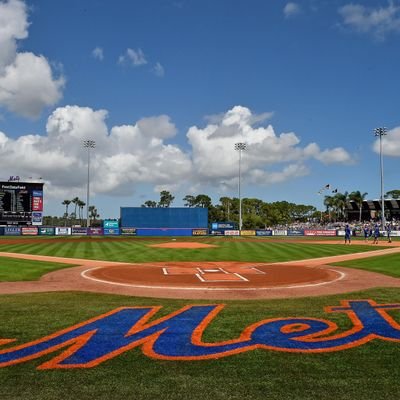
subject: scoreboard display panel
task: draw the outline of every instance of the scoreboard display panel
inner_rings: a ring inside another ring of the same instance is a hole
[[[43,183],[23,182],[0,182],[0,225],[42,225],[43,200]]]

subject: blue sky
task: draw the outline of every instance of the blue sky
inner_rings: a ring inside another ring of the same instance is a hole
[[[99,146],[92,152],[92,203],[97,206],[102,217],[117,217],[121,206],[139,206],[147,199],[158,200],[158,192],[163,189],[171,190],[176,197],[174,204],[179,207],[185,194],[209,193],[216,203],[221,196],[237,196],[237,154],[233,149],[234,143],[241,140],[249,144],[243,158],[242,195],[267,201],[284,200],[322,207],[323,196],[316,194],[327,182],[341,191],[361,190],[374,199],[380,196],[379,161],[373,129],[384,125],[390,130],[384,141],[386,190],[397,189],[400,151],[399,69],[400,1],[282,1],[168,0],[126,1],[2,0],[0,4],[0,126],[0,179],[19,174],[23,178],[41,176],[46,184],[45,214],[62,214],[62,199],[78,196],[86,200],[86,156],[80,145],[84,138],[93,138]]]

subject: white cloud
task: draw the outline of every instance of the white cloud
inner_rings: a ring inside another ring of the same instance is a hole
[[[371,34],[376,40],[384,40],[388,33],[400,33],[400,7],[395,5],[392,1],[385,7],[376,8],[368,7],[358,4],[348,4],[338,9],[338,11],[342,18],[342,24],[347,27],[363,34]]]
[[[177,188],[184,185],[193,187],[197,184],[200,189],[205,185],[220,185],[222,181],[227,186],[236,184],[238,163],[238,153],[233,149],[236,142],[246,142],[248,146],[242,157],[242,173],[247,182],[258,184],[274,184],[306,175],[311,171],[306,160],[314,159],[326,163],[347,163],[351,156],[342,148],[321,150],[315,142],[302,147],[299,139],[294,132],[276,134],[272,125],[262,126],[255,125],[261,117],[254,114],[246,107],[237,106],[227,111],[218,123],[208,124],[203,128],[192,126],[186,134],[191,150],[167,142],[176,136],[178,130],[167,115],[143,118],[133,124],[119,125],[108,128],[106,121],[108,114],[106,110],[94,110],[88,107],[67,106],[57,108],[48,118],[45,135],[27,135],[14,139],[0,131],[0,168],[3,176],[15,175],[24,176],[42,176],[45,180],[48,193],[61,197],[82,191],[86,182],[86,151],[82,146],[83,139],[93,139],[96,143],[95,149],[91,150],[91,180],[93,193],[124,195],[131,194],[138,184],[146,184],[158,188]]]
[[[382,153],[387,156],[400,157],[400,127],[395,127],[387,132],[387,135],[382,137]],[[379,138],[373,143],[373,150],[377,153],[381,152],[380,151]]]
[[[17,52],[17,41],[26,38],[28,34],[27,8],[24,2],[20,0],[10,0],[0,3],[0,105],[17,114],[31,118],[38,117],[43,108],[53,105],[59,101],[62,96],[62,91],[66,80],[61,76],[55,79],[53,72],[47,59],[41,55],[37,56],[31,52]]]
[[[136,50],[129,48],[128,48],[125,53],[119,57],[118,62],[120,64],[128,64],[135,67],[147,64],[148,62],[142,50],[139,48]]]
[[[298,4],[293,2],[290,2],[286,4],[283,10],[283,11],[285,18],[288,18],[293,17],[301,13],[301,9],[299,5]]]
[[[175,136],[176,129],[167,116],[145,118],[132,125],[113,126],[110,131],[106,124],[107,112],[103,110],[94,110],[87,107],[67,106],[58,108],[48,118],[45,136],[33,135],[22,136],[15,140],[0,132],[0,169],[5,177],[17,173],[21,176],[43,176],[49,192],[59,196],[73,192],[80,192],[86,181],[86,152],[82,145],[83,140],[89,138],[96,141],[96,148],[91,150],[92,188],[94,193],[123,194],[132,193],[134,185],[140,183],[148,183],[154,185],[171,185],[184,181],[191,173],[191,163],[189,155],[184,153],[179,147],[163,142],[167,138]]]
[[[101,61],[104,59],[104,53],[102,48],[101,47],[97,47],[93,49],[91,55],[92,53],[93,58],[94,58]]]
[[[308,168],[303,165],[307,159],[315,159],[327,164],[336,163],[349,163],[351,159],[350,155],[342,148],[320,150],[318,144],[312,143],[304,147],[300,147],[300,140],[295,133],[291,132],[277,135],[271,125],[257,127],[253,126],[254,116],[247,107],[237,106],[227,112],[219,119],[203,128],[191,127],[187,133],[187,137],[192,148],[192,154],[193,168],[197,175],[196,179],[217,184],[222,181],[228,182],[237,175],[238,153],[233,149],[236,142],[247,142],[247,150],[243,153],[242,172],[258,180],[263,180],[267,183],[286,180],[306,173]],[[273,166],[281,166],[283,170],[272,173],[267,169]],[[264,175],[259,171],[265,171]]]
[[[153,70],[154,74],[158,77],[164,77],[165,73],[165,70],[163,66],[158,62],[157,62],[154,67]]]

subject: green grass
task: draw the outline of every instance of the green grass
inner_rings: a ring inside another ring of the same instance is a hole
[[[4,257],[0,257],[0,282],[8,281],[12,282],[19,281],[32,281],[37,280],[44,274],[57,270],[70,267],[74,265],[46,262],[10,258]]]
[[[248,241],[237,239],[226,240],[222,239],[206,238],[200,242],[217,245],[219,247],[204,249],[166,249],[149,247],[150,244],[160,243],[160,239],[146,239],[114,240],[101,239],[90,241],[80,241],[76,239],[66,239],[62,241],[50,239],[36,243],[32,241],[26,242],[22,240],[15,244],[10,245],[2,244],[0,239],[0,251],[56,256],[61,257],[78,258],[130,262],[171,261],[235,261],[268,262],[289,261],[294,260],[329,256],[367,251],[375,249],[363,244],[348,246],[329,244],[323,244],[280,242],[274,242],[267,240],[258,240]],[[167,242],[172,239],[166,238],[161,241]]]
[[[36,370],[37,366],[57,355],[60,351],[33,361],[0,369],[0,396],[1,400],[22,399],[32,400],[83,399],[188,400],[280,400],[284,399],[305,400],[315,399],[332,400],[398,400],[400,391],[399,343],[376,340],[363,346],[339,352],[322,354],[294,354],[257,350],[216,360],[190,362],[154,360],[144,356],[139,348],[134,349],[91,369],[63,370]],[[191,302],[182,300],[163,300],[83,293],[44,293],[0,296],[0,338],[17,338],[19,343],[37,339],[120,306],[163,306],[157,317],[174,311]],[[341,329],[348,329],[351,325],[346,315],[340,313],[328,314],[324,312],[323,307],[337,305],[344,299],[371,298],[380,303],[400,302],[400,291],[396,289],[376,289],[362,292],[325,297],[259,301],[227,301],[224,309],[206,330],[203,339],[209,342],[232,339],[238,336],[246,326],[266,318],[302,316],[327,319],[337,323]],[[393,318],[400,322],[400,310],[390,311]]]
[[[333,264],[334,265],[342,266],[352,268],[361,269],[384,274],[395,277],[400,278],[400,253],[388,255],[364,259],[341,262]]]

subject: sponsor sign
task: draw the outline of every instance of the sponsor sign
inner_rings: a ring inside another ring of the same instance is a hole
[[[212,228],[213,230],[224,229],[234,230],[235,228],[235,224],[232,222],[218,222],[216,223],[212,223]]]
[[[9,236],[17,236],[21,235],[21,228],[19,227],[5,227],[4,230],[4,235]]]
[[[287,230],[273,230],[273,235],[276,236],[287,236]]]
[[[87,235],[87,228],[85,227],[72,227],[71,232],[72,235],[83,236],[83,235]]]
[[[55,233],[55,228],[51,227],[39,227],[39,235],[54,235]]]
[[[120,229],[120,233],[121,235],[130,236],[135,236],[137,235],[137,231],[136,228],[122,228]]]
[[[210,233],[212,235],[219,236],[223,236],[224,234],[224,230],[211,230]]]
[[[89,227],[87,231],[87,234],[93,236],[103,235],[103,228],[101,227]]]
[[[208,230],[206,229],[193,229],[192,231],[192,235],[195,236],[207,236],[208,234]]]
[[[245,236],[254,236],[256,235],[256,231],[254,230],[242,230],[240,233],[240,235]]]
[[[42,225],[42,213],[40,212],[32,212],[32,225]]]
[[[32,196],[35,197],[43,197],[43,191],[39,190],[33,190],[32,192]]]
[[[104,228],[119,228],[119,224],[118,220],[104,220],[103,225]]]
[[[71,228],[69,227],[56,227],[55,230],[55,234],[58,235],[71,235]]]
[[[118,228],[104,228],[103,233],[104,231],[104,235],[120,235],[120,229]]]
[[[319,230],[308,229],[304,230],[304,235],[307,236],[336,236],[337,234],[336,230]]]
[[[22,235],[30,235],[35,236],[33,235],[38,235],[38,228],[36,227],[22,227],[21,230]]]
[[[304,236],[304,230],[288,230],[287,233],[288,236]]]
[[[43,209],[43,197],[32,197],[32,211],[42,211]]]
[[[400,237],[400,231],[392,231],[390,236],[393,237]]]
[[[256,230],[256,236],[272,236],[273,232],[272,230]]]
[[[225,230],[224,233],[226,236],[238,236],[240,235],[240,231],[238,230]]]

